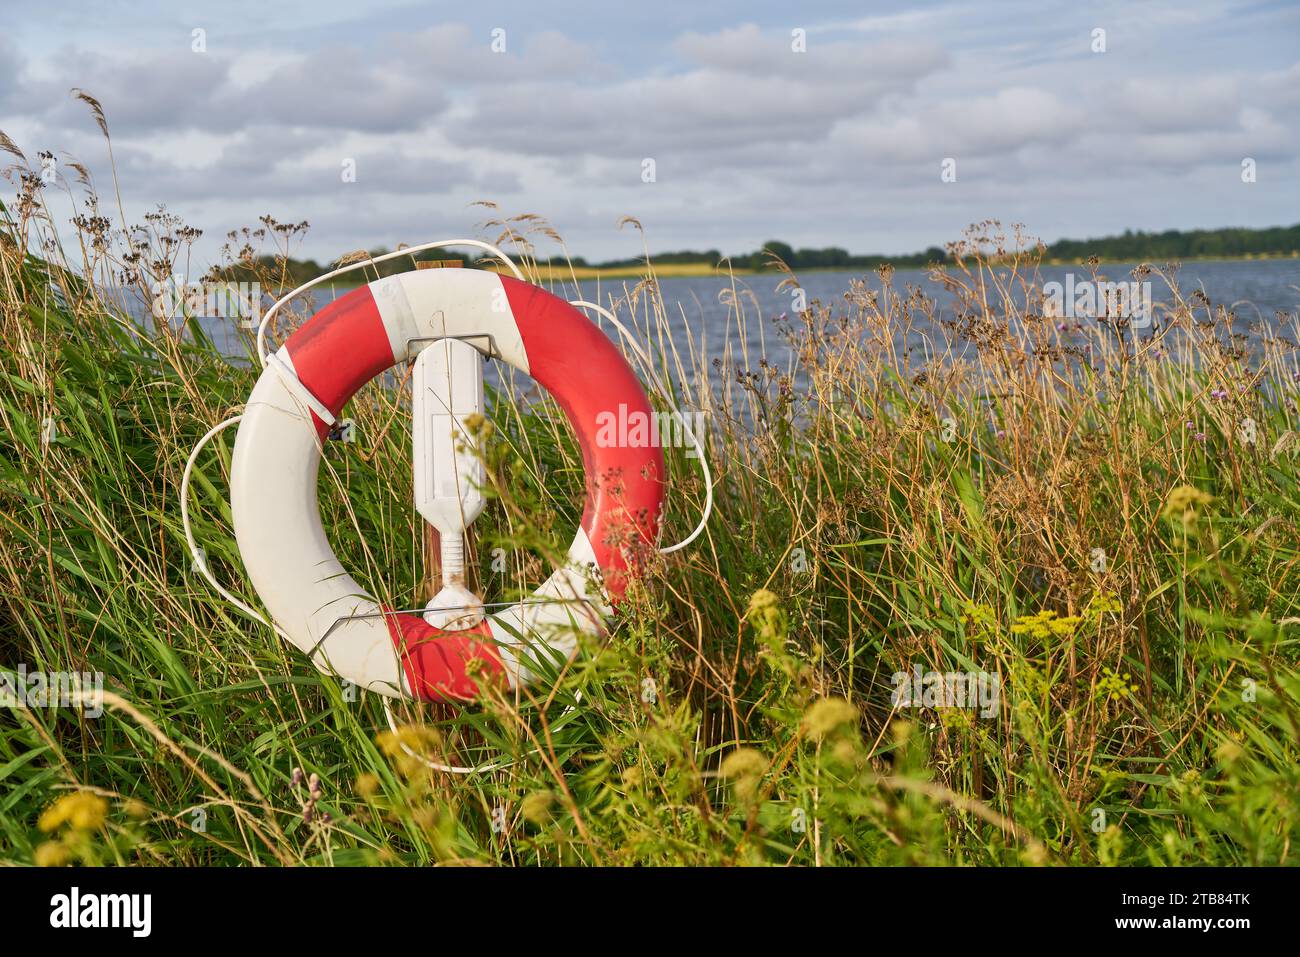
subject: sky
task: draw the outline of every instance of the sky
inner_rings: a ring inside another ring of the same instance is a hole
[[[60,182],[75,193],[52,204],[66,222],[84,190],[66,162],[83,163],[104,199],[115,193],[106,142],[74,86],[99,99],[109,124],[117,177],[128,220],[135,223],[160,204],[203,232],[198,259],[214,262],[227,232],[270,216],[312,225],[293,253],[326,261],[347,251],[461,236],[496,239],[495,217],[534,213],[556,229],[569,253],[597,261],[684,248],[742,254],[773,238],[799,246],[839,246],[856,253],[906,253],[956,240],[967,224],[994,218],[1049,241],[1140,230],[1300,223],[1300,5],[1293,2],[1205,2],[799,3],[434,3],[339,0],[198,3],[112,0],[39,3],[0,0],[0,127],[36,166],[40,150],[55,154]],[[561,254],[555,238],[536,235],[540,255]]]

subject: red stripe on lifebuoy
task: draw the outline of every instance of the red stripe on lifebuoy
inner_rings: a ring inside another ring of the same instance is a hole
[[[366,383],[395,364],[392,348],[376,303],[368,286],[363,286],[334,301],[291,335],[285,344],[299,382],[337,417],[346,403]],[[325,423],[313,412],[312,420],[322,441],[328,429]]]
[[[388,335],[369,287],[362,286],[325,307],[285,342],[297,377],[308,390],[337,417],[344,406],[361,387],[395,363]],[[413,694],[422,699],[450,702],[474,699],[478,688],[465,671],[466,663],[474,657],[482,661],[485,676],[503,676],[505,668],[494,649],[473,637],[491,633],[477,629],[451,633],[434,627],[415,614],[389,613],[384,618]],[[327,425],[312,412],[312,420],[323,442]]]
[[[615,600],[624,594],[629,557],[656,545],[664,490],[664,459],[661,445],[598,444],[602,413],[619,416],[644,415],[648,423],[654,413],[637,377],[609,337],[569,303],[535,286],[505,276],[501,277],[528,358],[530,375],[554,397],[574,427],[584,460],[587,494],[582,522],[603,575],[605,588]]]
[[[431,626],[417,615],[392,613],[385,615],[390,631],[401,654],[404,668],[412,693],[419,699],[448,703],[470,701],[477,697],[480,689],[468,672],[470,660],[480,662],[479,672],[484,679],[493,680],[504,675],[504,666],[491,640],[492,636],[486,619],[472,628],[454,632],[443,631]]]

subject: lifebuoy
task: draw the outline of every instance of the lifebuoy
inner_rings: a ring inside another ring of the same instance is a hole
[[[231,504],[237,544],[253,586],[283,634],[320,669],[383,695],[463,702],[479,693],[475,677],[496,676],[513,687],[536,678],[540,655],[561,662],[575,653],[579,632],[597,633],[623,593],[638,551],[656,544],[664,492],[664,459],[660,446],[599,443],[598,418],[620,407],[651,417],[649,401],[630,365],[601,330],[568,303],[535,286],[481,269],[429,269],[399,274],[360,287],[320,310],[287,340],[260,376],[239,425],[232,465]],[[586,472],[586,506],[567,559],[528,600],[490,616],[468,631],[444,631],[411,614],[380,606],[341,566],[321,525],[316,486],[328,423],[365,383],[438,339],[460,338],[531,376],[555,398],[576,433]]]

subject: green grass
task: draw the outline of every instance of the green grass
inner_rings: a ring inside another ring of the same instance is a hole
[[[973,356],[923,362],[893,344],[935,305],[887,282],[883,298],[862,286],[774,326],[736,295],[728,355],[715,366],[648,281],[614,305],[680,386],[675,401],[706,413],[718,504],[705,538],[646,569],[608,637],[545,684],[517,698],[494,692],[464,711],[402,704],[395,736],[375,695],[355,694],[214,595],[190,567],[176,497],[189,448],[213,423],[238,412],[255,375],[220,358],[194,322],[148,334],[104,301],[86,276],[146,287],[149,270],[167,271],[186,245],[177,222],[160,219],[137,257],[91,226],[76,248],[46,247],[50,216],[34,184],[4,214],[0,250],[0,665],[105,675],[105,714],[96,718],[69,707],[0,711],[0,859],[6,863],[269,864],[1285,864],[1295,859],[1299,749],[1296,347],[1272,333],[1255,359],[1234,352],[1221,306],[1175,293],[1155,340],[1126,355],[1099,323],[1061,344],[1050,322],[1013,314],[1008,288],[1038,282],[1031,253],[984,263],[974,252],[944,273]],[[559,411],[548,401],[519,402],[525,382],[492,396],[489,507],[474,533],[480,583],[488,600],[507,600],[534,589],[570,537],[582,503],[581,459]],[[326,526],[345,565],[378,595],[406,607],[424,599],[423,533],[411,503],[406,392],[370,385],[351,405],[358,441],[328,444],[320,491]],[[204,453],[193,489],[196,534],[217,577],[251,602],[228,521],[230,433]],[[890,675],[916,666],[935,671],[985,671],[1002,676],[997,712],[892,706]],[[704,494],[694,463],[673,449],[666,541],[692,528]],[[790,343],[798,359],[779,370],[740,346],[758,326]],[[509,765],[469,777],[437,773],[404,753],[401,744],[434,760]],[[1046,347],[1079,349],[1095,368],[1043,360]],[[1191,340],[1178,359],[1155,351],[1175,331]],[[1007,330],[1021,319],[1038,356]],[[493,548],[509,556],[505,572],[492,572]],[[306,316],[285,315],[277,339]]]

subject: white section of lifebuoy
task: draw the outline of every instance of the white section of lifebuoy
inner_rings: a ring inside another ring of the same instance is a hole
[[[499,277],[491,271],[462,269],[430,269],[403,273],[370,283],[369,287],[378,307],[397,362],[408,360],[429,344],[430,339],[446,337],[466,338],[481,352],[488,353],[490,341],[499,358],[526,374],[530,371],[524,345]]]
[[[232,462],[231,501],[237,543],[251,581],[274,620],[298,649],[309,655],[319,670],[341,676],[367,689],[391,695],[408,692],[398,656],[376,601],[341,567],[322,526],[316,490],[322,450],[308,409],[286,388],[277,369],[265,368],[249,399],[238,432]],[[276,354],[290,370],[293,366],[286,349]]]
[[[567,554],[567,564],[559,568],[535,592],[529,601],[517,604],[489,617],[489,624],[512,685],[530,683],[538,674],[539,659],[550,659],[546,663],[553,670],[576,653],[579,633],[595,635],[600,633],[602,619],[612,612],[591,573],[597,563],[587,534],[580,527]]]

